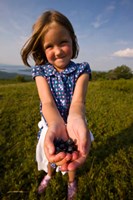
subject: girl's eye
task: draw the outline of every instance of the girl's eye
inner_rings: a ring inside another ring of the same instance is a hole
[[[46,50],[52,48],[52,45],[48,45],[43,48]]]
[[[62,42],[61,40],[61,44],[67,43],[69,41],[64,40]]]

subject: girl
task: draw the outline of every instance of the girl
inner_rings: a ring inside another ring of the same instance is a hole
[[[21,51],[22,59],[25,65],[30,66],[28,62],[29,55],[33,58],[35,65],[32,69],[32,75],[36,82],[37,87],[40,100],[40,104],[41,120],[38,125],[40,129],[39,139],[36,150],[36,158],[38,165],[38,170],[44,170],[47,174],[40,183],[38,190],[39,193],[43,193],[51,178],[53,170],[50,163],[55,163],[55,166],[60,166],[60,171],[68,171],[68,199],[73,199],[77,191],[77,187],[75,177],[75,169],[84,163],[89,152],[92,134],[88,130],[85,118],[85,98],[89,79],[91,75],[91,71],[88,63],[75,63],[70,59],[77,58],[79,50],[76,36],[73,28],[69,20],[62,14],[57,11],[50,10],[41,15],[33,26],[33,31],[31,36],[27,42],[26,42]],[[74,152],[72,154],[61,152],[55,155],[55,148],[53,142],[55,138],[60,138],[66,141],[69,137],[76,141],[78,151]]]

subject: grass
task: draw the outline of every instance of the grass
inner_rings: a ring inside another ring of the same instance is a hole
[[[86,101],[86,114],[87,116],[89,129],[93,132],[95,139],[92,145],[90,153],[84,166],[77,171],[78,187],[78,193],[76,199],[83,200],[133,200],[133,172],[132,168],[133,164],[133,80],[120,80],[118,81],[92,81],[89,86]],[[9,83],[0,81],[0,121],[1,125],[0,144],[1,148],[0,159],[0,172],[1,176],[0,185],[0,198],[3,200],[39,200],[66,200],[67,182],[67,175],[62,176],[60,173],[56,173],[49,186],[43,195],[39,196],[36,191],[39,183],[43,175],[43,172],[38,172],[35,160],[35,151],[37,140],[37,135],[38,129],[37,124],[40,119],[39,108],[39,101],[36,87],[34,82],[22,83],[11,82]]]

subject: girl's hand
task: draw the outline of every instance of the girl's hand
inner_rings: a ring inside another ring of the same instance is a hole
[[[69,171],[74,170],[84,163],[86,159],[89,152],[91,143],[90,138],[90,134],[85,121],[82,117],[78,116],[80,117],[74,118],[69,119],[67,126],[67,129],[69,137],[70,137],[74,140],[75,140],[78,147],[79,154],[78,158],[77,158],[68,164],[67,168],[68,168]]]
[[[44,150],[46,154],[46,156],[49,162],[51,163],[55,163],[57,165],[61,166],[65,164],[66,162],[70,161],[72,157],[71,154],[66,153],[62,152],[61,152],[57,154],[55,154],[54,139],[56,138],[60,138],[64,140],[64,141],[68,139],[68,133],[67,135],[66,125],[64,124],[53,123],[51,124],[50,124],[47,132],[45,137],[44,146]],[[64,169],[65,170],[67,170],[65,166]]]

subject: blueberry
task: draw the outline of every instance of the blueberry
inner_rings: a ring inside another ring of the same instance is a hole
[[[69,145],[73,145],[74,143],[72,139],[70,138],[65,142]]]
[[[77,151],[77,146],[76,146],[74,141],[70,138],[66,141],[65,141],[62,139],[58,138],[54,140],[55,149],[55,153],[58,154],[60,152],[73,153],[73,151]]]
[[[67,150],[68,153],[72,153],[73,151],[73,150],[72,146],[69,146]]]
[[[59,145],[60,149],[64,149],[65,147],[65,143],[62,143]]]

